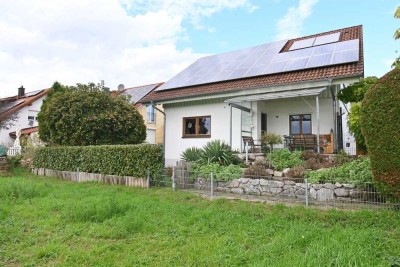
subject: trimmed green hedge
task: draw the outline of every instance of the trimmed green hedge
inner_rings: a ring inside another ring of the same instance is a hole
[[[76,146],[46,147],[36,149],[34,164],[35,168],[44,168],[63,171],[77,171],[78,167],[80,172],[97,173],[113,175],[130,176],[141,178],[146,176],[148,169],[152,175],[159,174],[164,166],[163,159],[163,153],[161,145],[139,144],[141,145],[113,145],[91,146]]]
[[[376,84],[368,90],[362,103],[360,119],[362,130],[368,150],[371,161],[372,173],[381,190],[388,195],[396,198],[400,198],[400,144],[399,146],[400,134],[399,128],[400,122],[400,69],[396,68],[378,80]]]

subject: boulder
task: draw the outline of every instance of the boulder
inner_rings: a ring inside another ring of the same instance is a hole
[[[278,187],[282,188],[284,186],[284,182],[280,181],[276,181],[272,180],[270,182],[269,180],[268,186],[272,188],[280,188]]]
[[[273,175],[276,177],[283,177],[283,172],[278,171],[274,171]]]
[[[334,184],[330,183],[326,183],[322,186],[325,188],[330,189],[335,189],[336,187]]]
[[[270,188],[270,192],[274,195],[276,195],[282,192],[283,190],[283,188],[281,187],[273,187],[275,188]]]
[[[246,184],[252,179],[246,178],[239,178],[239,182],[242,184]]]
[[[290,168],[287,168],[282,171],[282,172],[286,178],[288,172],[290,171]]]
[[[321,184],[313,184],[310,186],[317,190],[321,189],[323,185]]]
[[[334,198],[334,190],[326,188],[320,188],[322,189],[318,190],[317,196],[317,200],[320,201],[326,201],[333,200]]]
[[[309,191],[309,194],[311,198],[315,200],[316,198],[317,200],[317,190],[315,188],[311,187]]]
[[[352,184],[343,184],[343,187],[353,189],[356,187]]]
[[[252,179],[250,182],[251,184],[255,186],[260,184],[260,180],[258,179]]]
[[[261,186],[268,186],[269,184],[269,180],[261,179],[259,179],[259,182]]]
[[[239,187],[239,183],[240,184],[238,179],[234,179],[236,180],[233,180],[229,183],[227,187],[230,188],[235,188]]]
[[[336,196],[341,197],[345,197],[349,196],[349,190],[347,190],[343,188],[337,188],[336,190],[335,188],[335,192],[334,190]]]
[[[237,194],[243,194],[243,189],[241,188],[233,188],[229,191],[232,193]]]

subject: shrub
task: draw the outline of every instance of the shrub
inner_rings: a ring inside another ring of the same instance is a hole
[[[371,165],[373,174],[379,189],[388,195],[396,198],[400,198],[400,147],[398,143],[400,136],[399,126],[400,118],[400,68],[395,68],[384,76],[378,80],[376,84],[368,90],[362,103],[360,119],[362,130],[371,160]]]
[[[190,171],[191,175],[189,175],[193,178],[201,177],[207,179],[211,179],[210,175],[212,171],[215,180],[226,181],[227,181],[240,178],[242,174],[242,171],[240,167],[232,164],[227,166],[221,166],[220,164],[216,163],[205,164],[203,165],[197,163],[193,163]]]
[[[321,183],[330,182],[334,183],[336,182],[345,183],[349,183],[357,185],[362,185],[366,183],[372,183],[373,179],[370,167],[370,161],[368,157],[360,156],[358,159],[344,164],[340,166],[320,171],[314,171],[308,172],[306,176],[309,178],[309,183]]]
[[[190,147],[192,148],[188,148],[182,153],[181,158],[183,160],[187,162],[198,162],[202,160],[203,156],[203,150],[200,148],[194,147]]]
[[[278,144],[282,144],[282,137],[280,135],[273,133],[269,132],[265,132],[264,134],[263,132],[261,139],[261,143],[264,144],[268,145],[272,147],[274,145]]]
[[[249,178],[258,178],[263,177],[270,176],[269,172],[268,172],[264,163],[260,161],[255,161],[252,165],[245,169],[244,173],[244,177]]]
[[[208,163],[219,163],[220,165],[224,165],[226,166],[236,162],[238,162],[237,157],[235,153],[228,144],[220,140],[215,140],[208,142],[203,148],[203,159]]]
[[[59,145],[73,146],[131,144],[139,144],[145,141],[146,137],[146,127],[142,116],[129,102],[125,97],[120,96],[112,97],[109,92],[102,87],[94,84],[78,84],[75,86],[63,86],[56,82],[51,88],[47,97],[44,101],[38,116],[40,138],[44,141]]]
[[[7,161],[11,167],[16,167],[20,165],[20,162],[22,158],[22,155],[15,155],[17,156],[13,156],[7,157]]]
[[[304,166],[300,165],[301,166],[298,166],[291,168],[287,174],[288,177],[291,178],[304,178],[304,177],[306,174],[306,170]]]
[[[280,171],[286,168],[290,168],[303,164],[304,161],[301,158],[302,151],[297,151],[291,152],[287,149],[280,149],[278,150],[274,150],[272,154],[272,163],[275,168],[276,169]]]
[[[335,164],[339,166],[352,161],[355,159],[353,157],[348,155],[344,150],[340,150],[338,154],[335,155]]]
[[[141,144],[143,145],[119,145],[111,146],[107,145],[101,146],[50,147],[45,147],[36,149],[34,162],[34,166],[38,168],[44,168],[63,171],[76,171],[79,167],[79,171],[91,173],[96,173],[125,176],[145,177],[148,170],[153,174],[159,174],[163,167],[163,154],[162,147],[158,145]]]

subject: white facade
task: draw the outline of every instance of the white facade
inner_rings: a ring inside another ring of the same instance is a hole
[[[14,139],[10,137],[9,133],[15,131],[18,127],[22,128],[20,129],[27,128],[38,126],[37,115],[46,96],[43,96],[34,101],[29,105],[22,108],[18,111],[18,117],[16,121],[14,121],[12,126],[8,129],[0,129],[0,144],[9,147],[13,145]]]
[[[224,141],[229,145],[232,139],[232,148],[238,150],[242,150],[242,111],[236,108],[232,108],[232,138],[231,135],[231,120],[230,111],[231,107],[223,101],[227,99],[217,99],[212,100],[206,100],[168,104],[164,105],[167,121],[166,128],[165,165],[175,165],[176,161],[180,160],[181,153],[186,149],[192,147],[201,147],[211,140],[219,139]],[[316,135],[317,131],[316,97],[301,97],[273,100],[247,102],[241,104],[252,109],[250,127],[254,139],[259,140],[261,136],[261,113],[267,114],[267,131],[276,133],[282,135],[289,135],[289,116],[299,114],[311,114],[312,133]],[[211,116],[211,137],[205,138],[191,138],[183,137],[183,117]],[[326,91],[319,96],[320,122],[320,134],[329,134],[334,127],[333,101],[328,92]]]

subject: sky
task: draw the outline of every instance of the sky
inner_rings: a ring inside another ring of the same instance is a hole
[[[393,18],[395,8],[400,4],[391,0],[233,0],[47,0],[0,0],[0,97],[16,95],[18,86],[24,85],[27,92],[51,87],[55,80],[68,85],[91,82],[100,83],[103,79],[106,86],[114,90],[121,84],[130,87],[166,81],[171,78],[200,57],[244,48],[278,40],[293,38],[356,25],[363,25],[365,67],[365,76],[381,76],[391,69],[391,64],[398,55],[400,40],[393,40],[394,31],[400,27],[400,20]]]

